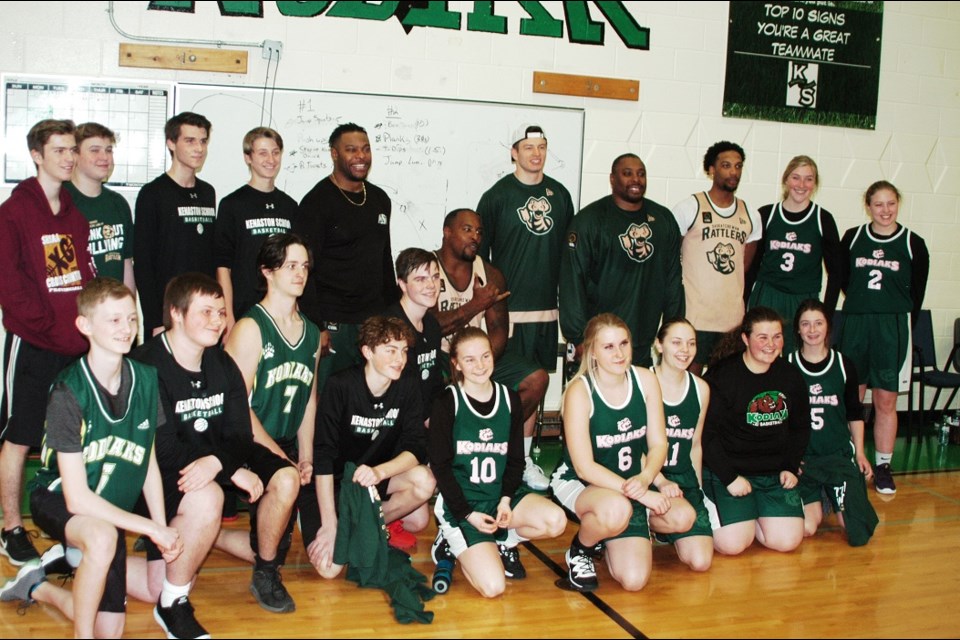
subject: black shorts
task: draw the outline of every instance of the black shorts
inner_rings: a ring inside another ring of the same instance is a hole
[[[315,538],[320,526],[320,516],[316,493],[315,484],[313,482],[301,486],[292,512],[278,547],[277,558],[280,564],[284,563],[291,544],[294,524],[299,522],[303,544],[305,549]],[[255,444],[246,466],[258,476],[266,489],[270,480],[277,471],[291,464],[260,445]],[[252,503],[249,508],[250,518],[250,544],[255,553],[258,552],[257,517],[257,503]],[[292,460],[299,460],[297,441],[287,443],[278,443],[286,455]]]
[[[65,531],[67,524],[75,515],[68,511],[63,494],[52,492],[44,487],[36,487],[30,495],[31,513],[34,521],[43,531],[66,546],[68,544]],[[97,611],[116,613],[126,613],[126,548],[125,531],[117,529],[117,545],[113,560],[107,574],[103,595]]]
[[[35,347],[12,333],[8,333],[5,340],[4,361],[5,390],[0,415],[0,438],[11,443],[36,448],[41,446],[43,436],[49,390],[56,376],[77,358],[72,356],[66,356]]]

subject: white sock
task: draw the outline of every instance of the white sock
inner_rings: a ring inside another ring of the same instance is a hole
[[[875,454],[876,465],[887,464],[891,464],[893,452],[887,453],[882,453],[878,451]]]
[[[184,596],[189,596],[191,586],[190,582],[183,586],[171,584],[165,577],[160,597],[160,606],[166,608],[171,606],[175,601]]]
[[[532,436],[528,437],[524,437],[524,445],[525,457],[529,459],[532,446],[533,438]]]
[[[526,541],[527,539],[519,535],[516,529],[510,528],[508,531],[506,539],[502,543],[505,547],[509,548],[513,548],[517,546],[522,542]]]

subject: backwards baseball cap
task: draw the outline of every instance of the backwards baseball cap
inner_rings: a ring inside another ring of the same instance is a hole
[[[539,125],[525,124],[514,130],[511,139],[511,146],[515,146],[519,141],[529,138],[541,138],[546,140],[545,133]]]

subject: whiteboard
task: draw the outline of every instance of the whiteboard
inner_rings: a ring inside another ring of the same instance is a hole
[[[299,202],[314,185],[333,171],[327,140],[336,126],[351,121],[367,129],[372,149],[372,166],[368,179],[386,191],[392,202],[391,242],[395,256],[406,247],[438,248],[442,239],[442,221],[447,212],[460,207],[475,208],[483,192],[505,174],[514,172],[510,157],[511,133],[519,126],[529,124],[541,125],[548,140],[547,174],[563,183],[569,191],[578,210],[585,110],[579,109],[440,99],[286,89],[276,89],[272,96],[261,88],[180,84],[176,88],[176,111],[194,111],[206,116],[213,124],[208,157],[199,177],[213,184],[220,199],[246,183],[250,175],[242,157],[242,138],[249,130],[262,124],[274,127],[284,139],[283,168],[276,185]]]

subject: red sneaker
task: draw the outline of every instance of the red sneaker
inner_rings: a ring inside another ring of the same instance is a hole
[[[396,520],[388,524],[387,523],[388,541],[389,545],[396,548],[404,550],[414,548],[417,542],[416,536],[404,529],[402,520]]]

